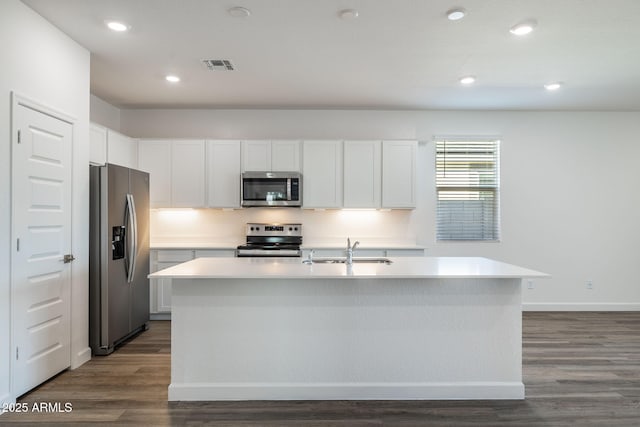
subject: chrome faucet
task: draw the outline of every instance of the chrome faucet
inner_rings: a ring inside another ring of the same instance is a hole
[[[313,261],[314,249],[310,249],[307,259],[303,260],[303,263],[306,264],[313,264]]]
[[[358,241],[354,242],[353,247],[351,244],[350,238],[348,238],[347,241],[346,260],[346,264],[348,265],[352,265],[353,263],[353,253],[356,248],[359,244],[360,242]]]

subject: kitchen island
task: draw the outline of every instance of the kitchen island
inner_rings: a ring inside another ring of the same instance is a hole
[[[299,258],[200,258],[154,273],[151,278],[172,278],[172,327],[170,400],[430,399],[524,399],[524,386],[522,380],[521,279],[547,277],[543,273],[483,258],[410,257],[391,259],[392,264],[356,262],[352,265],[324,263],[303,264]]]

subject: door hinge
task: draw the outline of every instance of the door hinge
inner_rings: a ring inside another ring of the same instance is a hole
[[[17,252],[21,251],[20,250],[20,240],[18,237],[16,247]]]
[[[16,360],[19,360],[19,347],[16,347]]]
[[[76,259],[75,258],[73,255],[74,254],[68,254],[64,255],[64,264],[69,263]]]
[[[17,133],[17,143],[20,144],[21,142],[21,130],[18,130]]]

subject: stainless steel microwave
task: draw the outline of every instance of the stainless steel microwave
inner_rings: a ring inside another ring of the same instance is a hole
[[[241,205],[244,207],[278,206],[299,207],[302,203],[302,177],[300,173],[296,172],[246,172],[242,174],[241,185]]]

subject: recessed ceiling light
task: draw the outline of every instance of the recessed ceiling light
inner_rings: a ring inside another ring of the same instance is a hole
[[[128,30],[129,28],[130,27],[126,24],[122,22],[116,21],[107,21],[105,22],[108,28],[114,31],[119,32],[123,32]]]
[[[454,21],[462,19],[466,14],[466,10],[462,8],[455,8],[448,11],[447,11],[446,15],[448,19]]]
[[[228,14],[233,17],[240,18],[245,18],[250,16],[251,12],[249,9],[242,7],[237,6],[239,7],[233,7],[229,9],[228,10]]]
[[[511,27],[510,32],[515,35],[520,36],[528,34],[533,31],[537,24],[536,20],[527,20],[529,21],[524,21]]]
[[[164,78],[169,82],[174,83],[180,82],[180,78],[178,76],[172,75],[168,75]]]
[[[359,14],[358,10],[352,9],[344,9],[339,12],[339,17],[344,20],[352,20],[358,18]]]
[[[561,82],[552,82],[544,85],[544,88],[549,91],[555,91],[561,88],[562,84]]]
[[[465,76],[461,78],[460,77],[459,82],[464,85],[469,85],[473,84],[476,80],[477,79],[473,76]]]

